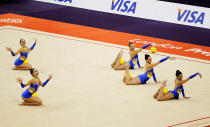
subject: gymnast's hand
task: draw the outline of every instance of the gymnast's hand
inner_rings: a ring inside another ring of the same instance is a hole
[[[151,44],[152,47],[156,47],[156,44],[154,43]]]
[[[7,51],[11,51],[13,50],[9,47],[6,47]]]
[[[155,83],[161,83],[161,81],[155,81]]]
[[[176,60],[176,57],[170,57],[170,60]]]
[[[200,74],[198,74],[200,78],[202,78],[202,74],[198,73]]]
[[[49,80],[53,79],[52,78],[52,74],[49,75]]]
[[[37,43],[36,37],[35,39],[35,43]]]
[[[16,79],[17,82],[22,83],[23,81],[23,79],[19,77]]]
[[[189,99],[191,97],[184,97],[185,99]]]

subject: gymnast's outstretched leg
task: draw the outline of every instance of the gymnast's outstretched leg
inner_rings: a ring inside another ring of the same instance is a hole
[[[114,68],[112,69],[119,70],[124,70],[125,69],[125,65],[126,61],[124,64],[120,64],[120,59],[121,59],[123,54],[123,50],[121,50],[118,54],[117,58],[115,59],[111,66]]]
[[[169,100],[174,98],[174,95],[173,94],[169,92],[165,95],[163,93],[163,89],[166,85],[166,82],[168,81],[165,80],[163,81],[158,94],[157,99],[159,101],[164,101]]]
[[[120,50],[120,51],[115,59],[111,65],[111,66],[113,69],[115,65],[121,53],[122,55],[123,51],[124,50]]]
[[[121,57],[122,59],[123,51],[122,49],[119,53],[119,55],[117,59],[116,60],[116,64],[115,62],[114,69],[117,70],[125,70],[126,68],[126,63],[127,63],[125,60],[123,64],[120,63]]]
[[[160,91],[161,87],[155,92],[155,94],[153,96],[154,99],[157,99],[157,97]]]
[[[130,76],[129,71],[129,65],[130,64],[126,63],[126,72],[125,70],[126,77],[124,76],[123,78],[123,82],[127,85],[136,85],[141,84],[141,82],[139,78],[137,77],[130,77],[129,74]]]

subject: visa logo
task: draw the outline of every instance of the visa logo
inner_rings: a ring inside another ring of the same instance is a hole
[[[111,10],[114,10],[122,12],[131,13],[135,14],[137,2],[132,2],[129,0],[112,0],[112,3]]]
[[[191,23],[196,23],[197,24],[198,23],[203,24],[205,16],[205,13],[203,12],[199,13],[198,11],[185,10],[183,11],[180,9],[178,9],[178,16],[177,20],[180,21]]]
[[[56,0],[54,1],[63,2],[67,2],[72,3],[72,0]]]

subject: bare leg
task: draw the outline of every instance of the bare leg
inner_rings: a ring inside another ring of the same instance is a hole
[[[115,65],[114,69],[117,70],[125,70],[126,66],[125,64],[118,64],[120,65]],[[126,61],[125,63],[127,63]]]
[[[133,78],[130,78],[130,80],[127,80],[125,81],[126,85],[141,85],[141,82],[139,78],[137,77]]]
[[[121,50],[118,55],[118,58],[116,60],[116,64],[115,62],[114,68],[118,67],[119,65],[120,67],[120,60],[123,54],[123,50]]]
[[[125,73],[123,76],[123,81],[125,84],[126,79],[125,75],[126,75],[126,71]]]
[[[129,75],[129,69],[127,64],[126,63],[126,67],[125,74],[127,75],[125,79],[125,81],[130,81],[131,79],[131,77]]]
[[[121,52],[123,52],[123,50],[121,50],[118,54],[117,56],[111,65],[112,68],[114,68],[114,66],[116,63],[119,57]]]
[[[25,105],[32,106],[38,106],[42,105],[42,100],[40,98],[36,97],[31,97],[29,98],[21,98],[25,101],[21,104]]]
[[[13,69],[14,70],[29,70],[33,67],[31,66],[33,65],[24,63],[20,65],[16,65]]]
[[[141,84],[141,82],[139,78],[137,77],[133,77],[133,78],[129,76],[129,67],[128,62],[126,66],[126,70],[125,73],[126,75],[125,82],[123,77],[123,80],[127,86],[128,85],[137,85]]]
[[[166,85],[166,81],[167,82],[165,79],[162,83],[162,85],[159,91],[159,93],[157,97],[158,102],[159,101],[162,101],[169,100],[174,98],[174,95],[173,94],[169,92],[168,94],[164,95],[163,93],[163,89]]]
[[[114,66],[114,69],[117,70],[125,70],[126,66],[127,61],[126,63],[125,61],[125,64],[120,65],[122,64],[120,64],[120,60],[123,54],[123,50],[122,49],[119,53],[119,55]]]
[[[152,96],[156,99],[157,99],[157,97],[160,91],[161,87],[155,92],[156,93]]]

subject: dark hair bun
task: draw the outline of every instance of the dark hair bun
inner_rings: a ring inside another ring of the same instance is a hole
[[[176,76],[178,76],[183,73],[179,70],[176,71]]]
[[[33,77],[34,68],[33,68],[31,70],[30,68],[30,73]]]
[[[133,44],[135,43],[133,41],[129,41],[129,47]]]
[[[150,56],[151,55],[145,54],[145,60],[147,60]]]
[[[20,40],[20,44],[23,40],[24,43],[25,41],[22,37]]]

